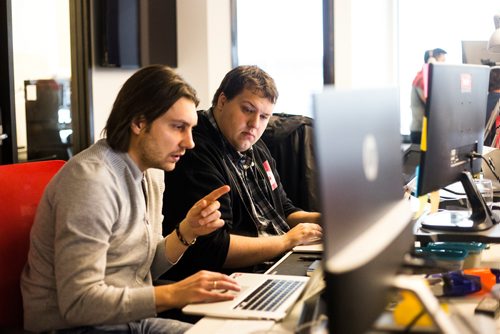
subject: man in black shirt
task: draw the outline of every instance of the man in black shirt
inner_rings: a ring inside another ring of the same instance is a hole
[[[275,162],[261,137],[272,114],[278,95],[274,81],[266,72],[255,66],[239,66],[227,73],[215,95],[210,109],[198,112],[198,126],[193,129],[195,148],[187,152],[177,165],[175,170],[165,174],[166,188],[164,195],[164,215],[163,234],[173,231],[179,217],[209,190],[226,184],[231,187],[231,191],[219,199],[221,216],[225,223],[224,227],[198,239],[164,278],[178,280],[202,269],[219,271],[241,269],[252,270],[252,266],[274,259],[299,244],[308,243],[321,238],[322,232],[319,222],[320,214],[316,212],[307,212],[295,207],[286,194],[280,181]]]

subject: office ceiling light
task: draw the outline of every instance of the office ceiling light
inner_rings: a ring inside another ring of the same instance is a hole
[[[494,17],[495,30],[491,36],[488,43],[488,51],[494,53],[500,53],[500,14],[496,14]]]

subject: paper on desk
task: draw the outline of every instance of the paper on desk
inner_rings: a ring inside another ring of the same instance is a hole
[[[430,200],[431,206],[430,211],[431,213],[435,213],[437,212],[439,208],[439,204],[440,198],[439,191],[435,191],[431,193],[430,194]]]
[[[419,197],[418,198],[418,208],[415,213],[414,218],[414,219],[418,219],[424,212],[427,206],[427,195],[423,195]]]
[[[424,212],[434,213],[438,211],[441,198],[445,198],[454,199],[463,198],[465,195],[463,188],[460,182],[456,182],[446,187],[454,192],[447,191],[443,189],[419,196],[418,199],[419,203],[418,210],[415,212],[414,219],[418,219]]]
[[[465,191],[461,182],[456,182],[451,184],[446,187],[439,190],[439,194],[440,198],[451,199],[457,199],[466,197]]]
[[[271,329],[276,322],[269,320],[252,320],[232,319],[228,319],[204,317],[186,332],[186,334],[208,334],[206,333],[220,334],[237,333],[241,334],[246,333],[258,333],[260,332],[265,333]]]

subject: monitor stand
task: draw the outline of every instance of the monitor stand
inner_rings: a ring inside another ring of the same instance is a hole
[[[464,171],[461,176],[460,181],[463,186],[466,195],[471,207],[472,212],[466,211],[458,211],[444,210],[429,214],[422,219],[421,227],[428,230],[462,232],[475,232],[487,230],[497,223],[492,217],[492,213],[486,202],[474,183],[472,176],[470,172]]]

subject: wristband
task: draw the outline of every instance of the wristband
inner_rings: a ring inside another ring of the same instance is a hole
[[[190,242],[186,241],[183,237],[180,231],[180,224],[177,224],[175,228],[176,234],[179,240],[183,245],[188,246],[188,247],[193,245],[196,242],[196,238],[195,238]]]

